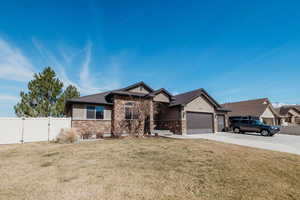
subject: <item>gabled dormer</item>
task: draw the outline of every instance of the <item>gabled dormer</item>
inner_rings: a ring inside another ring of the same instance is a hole
[[[149,94],[153,96],[153,101],[166,103],[170,103],[173,99],[173,97],[166,89],[162,88],[161,89],[154,91],[151,93]]]
[[[139,82],[135,84],[134,84],[120,90],[125,91],[137,93],[148,94],[154,91],[153,89],[143,82]]]

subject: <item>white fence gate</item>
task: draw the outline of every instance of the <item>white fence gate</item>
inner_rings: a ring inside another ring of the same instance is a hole
[[[9,144],[25,142],[45,141],[49,141],[55,138],[58,134],[61,128],[71,128],[71,118],[0,118],[0,144]]]

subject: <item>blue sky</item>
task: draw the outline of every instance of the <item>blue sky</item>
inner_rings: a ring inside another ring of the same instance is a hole
[[[65,84],[75,84],[83,95],[121,87],[142,80],[154,88],[164,87],[174,94],[198,88],[204,88],[220,103],[264,97],[269,97],[271,101],[291,104],[300,103],[300,86],[299,82],[300,66],[300,1],[254,1],[233,1],[228,0],[194,1],[157,1],[132,1],[87,1],[14,1],[1,1],[0,14],[0,117],[14,116],[13,107],[18,100],[20,90],[26,90],[27,82],[35,72],[40,72],[45,66],[52,66]]]

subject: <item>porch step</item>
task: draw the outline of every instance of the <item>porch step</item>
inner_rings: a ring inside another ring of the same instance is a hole
[[[158,134],[160,136],[170,135],[174,135],[174,133],[169,130],[153,130],[151,134],[156,135],[154,134]]]

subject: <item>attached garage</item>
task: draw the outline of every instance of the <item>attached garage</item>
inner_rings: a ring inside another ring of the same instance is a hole
[[[222,115],[226,118],[229,111],[220,106],[206,91],[202,89],[198,89],[193,91],[174,96],[175,100],[171,102],[171,107],[175,106],[179,106],[180,118],[180,122],[182,133],[183,135],[190,134],[212,133],[217,132],[218,128],[217,119],[217,115]],[[226,120],[221,126],[227,127]]]
[[[190,112],[187,112],[187,134],[191,134],[208,133],[213,133],[213,114],[211,113]]]

